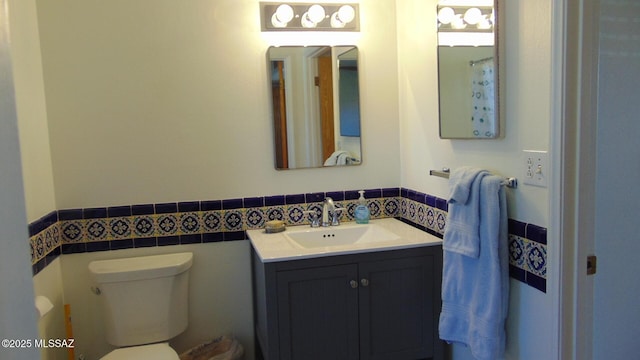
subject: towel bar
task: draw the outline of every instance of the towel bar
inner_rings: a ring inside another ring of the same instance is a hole
[[[450,171],[448,168],[444,168],[440,171],[436,170],[430,170],[430,175],[439,177],[446,178],[448,179],[450,175]],[[501,184],[509,188],[517,188],[517,182],[518,184],[517,178],[513,177],[509,177],[504,179],[504,180]]]

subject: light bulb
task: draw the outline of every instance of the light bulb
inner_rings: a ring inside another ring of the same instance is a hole
[[[325,10],[321,5],[315,4],[310,7],[307,12],[307,16],[309,20],[315,23],[318,23],[325,19]]]
[[[449,24],[453,20],[455,16],[455,12],[452,8],[448,7],[444,7],[439,10],[438,13],[437,17],[441,24]]]
[[[305,12],[301,18],[301,25],[305,28],[315,28],[317,24],[317,23],[311,20],[309,16],[308,12]]]
[[[288,23],[292,20],[294,16],[294,12],[292,6],[285,4],[279,5],[276,11],[273,15],[271,19],[272,25],[275,27],[282,28],[286,27]]]
[[[353,7],[349,5],[344,5],[339,8],[337,18],[338,16],[339,20],[346,24],[347,23],[352,22],[355,17],[355,11]]]
[[[482,16],[481,20],[476,25],[478,29],[486,30],[491,28],[491,23],[487,16],[485,15],[486,16]]]
[[[462,29],[466,28],[467,24],[465,24],[463,20],[461,15],[455,15],[451,22],[451,27],[454,29]]]
[[[477,24],[482,18],[482,14],[480,10],[480,9],[474,7],[469,9],[465,12],[464,17],[465,22],[466,22],[471,25]]]
[[[279,21],[286,23],[290,22],[293,18],[294,16],[294,12],[293,8],[289,5],[287,4],[283,4],[279,6],[278,7],[275,13],[276,16]]]

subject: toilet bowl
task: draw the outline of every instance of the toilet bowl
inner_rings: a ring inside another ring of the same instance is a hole
[[[167,341],[181,333],[188,327],[188,292],[189,272],[193,259],[193,253],[178,253],[118,259],[93,261],[89,265],[89,270],[97,287],[102,306],[107,343],[119,347],[100,359],[105,360],[126,360],[130,359],[145,360],[179,360],[178,354],[169,346]]]

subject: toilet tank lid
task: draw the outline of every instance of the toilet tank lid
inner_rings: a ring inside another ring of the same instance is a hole
[[[193,254],[190,252],[180,253],[146,256],[116,259],[100,260],[90,262],[88,268],[95,281],[99,283],[105,283],[140,280],[173,276],[179,274],[189,269],[192,264]]]

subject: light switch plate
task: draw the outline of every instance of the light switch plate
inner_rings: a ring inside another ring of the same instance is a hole
[[[523,183],[535,186],[544,187],[548,186],[549,171],[548,156],[547,151],[523,150]]]

